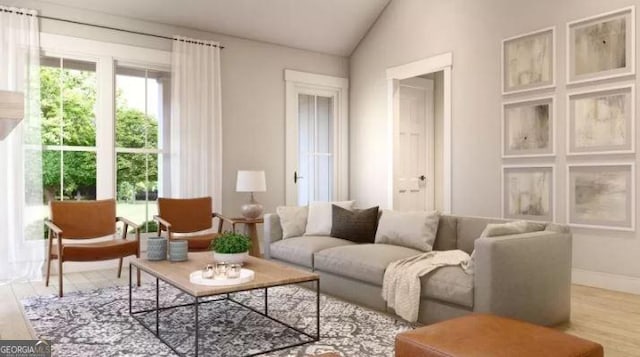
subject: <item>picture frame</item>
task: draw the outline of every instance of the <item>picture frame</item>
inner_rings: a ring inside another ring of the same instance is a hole
[[[556,38],[555,25],[531,32],[507,38],[502,41],[501,58],[501,68],[502,90],[503,95],[555,87],[556,59]]]
[[[555,177],[555,165],[551,164],[547,165],[503,165],[501,178],[502,194],[502,217],[509,219],[518,219],[545,222],[550,222],[555,221],[555,192],[556,188]]]
[[[502,158],[509,158],[555,156],[555,135],[556,129],[555,96],[542,96],[523,100],[504,102],[502,106],[501,132],[502,142]]]
[[[632,6],[580,19],[567,23],[566,30],[567,60],[567,84],[573,84],[631,75],[635,75],[635,6]]]
[[[635,162],[598,162],[592,163],[568,164],[567,169],[567,221],[570,226],[578,227],[625,231],[635,231]]]
[[[567,155],[625,154],[635,152],[635,84],[627,84],[580,91],[568,92],[567,97],[567,111],[566,115],[567,121],[566,139]]]

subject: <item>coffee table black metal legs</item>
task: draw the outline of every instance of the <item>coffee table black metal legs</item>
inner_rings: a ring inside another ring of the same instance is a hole
[[[264,299],[265,303],[264,312],[260,311],[241,302],[237,301],[230,297],[229,296],[228,300],[272,320],[309,338],[311,340],[300,342],[295,344],[284,346],[266,351],[263,351],[258,353],[247,355],[245,357],[261,355],[261,354],[278,351],[307,344],[308,343],[320,341],[320,282],[318,278],[317,280],[314,280],[316,284],[316,331],[315,335],[310,334],[307,332],[272,317],[268,315],[268,288],[264,288]],[[291,285],[289,284],[282,284],[276,286]]]
[[[196,296],[194,305],[195,315],[195,344],[194,348],[196,357],[198,356],[199,348],[199,298],[197,297]]]
[[[135,319],[146,329],[152,333],[162,342],[170,348],[177,354],[181,356],[187,356],[189,352],[180,352],[165,339],[161,333],[160,328],[160,312],[170,309],[192,306],[194,310],[194,341],[193,355],[197,357],[201,354],[199,342],[200,342],[200,324],[202,323],[200,313],[200,305],[207,303],[213,303],[222,301],[226,301],[230,302],[261,315],[289,329],[291,329],[309,338],[308,340],[289,345],[279,347],[266,351],[246,355],[246,357],[253,356],[299,346],[320,340],[320,284],[319,279],[310,280],[310,282],[315,282],[316,302],[316,329],[315,334],[311,334],[296,327],[292,326],[269,315],[268,302],[268,288],[292,284],[282,284],[261,288],[264,292],[264,311],[258,310],[234,299],[230,294],[223,294],[224,297],[206,300],[199,296],[194,297],[178,287],[168,282],[163,280],[166,283],[180,290],[186,294],[193,297],[193,302],[170,306],[160,307],[160,294],[159,283],[160,279],[156,276],[155,289],[155,308],[136,311],[133,311],[132,268],[130,264],[129,275],[129,313]],[[155,313],[155,331],[145,322],[143,316],[150,313]],[[250,291],[258,289],[237,290],[236,292]],[[167,330],[166,334],[171,332]]]

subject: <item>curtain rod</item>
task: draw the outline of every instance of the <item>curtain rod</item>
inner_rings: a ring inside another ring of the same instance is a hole
[[[64,22],[81,25],[95,27],[110,30],[124,32],[134,34],[165,39],[190,43],[214,47],[218,47],[223,50],[225,47],[220,45],[220,46],[217,45],[199,41],[183,39],[178,39],[171,37],[160,35],[136,31],[101,25],[93,24],[77,21],[53,17],[41,15],[35,15],[23,12],[14,11],[7,9],[0,9],[2,12],[16,13],[29,16],[35,16],[42,19]]]

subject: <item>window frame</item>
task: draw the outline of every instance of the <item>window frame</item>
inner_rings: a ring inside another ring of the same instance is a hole
[[[115,84],[116,65],[152,69],[171,72],[171,55],[169,51],[119,44],[48,33],[40,33],[41,56],[59,57],[78,60],[91,61],[96,63],[96,147],[63,146],[51,145],[43,146],[43,151],[49,147],[65,151],[96,151],[96,199],[102,199],[116,198],[116,152],[120,152],[115,146],[115,127],[116,121],[115,98],[116,82]],[[168,149],[167,144],[161,148],[141,148],[139,153],[157,154],[162,156]]]

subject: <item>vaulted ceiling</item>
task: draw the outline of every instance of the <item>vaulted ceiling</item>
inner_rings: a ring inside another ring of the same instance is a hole
[[[154,22],[186,27],[315,51],[345,56],[350,55],[365,34],[391,0],[179,0],[45,0],[50,3]]]

